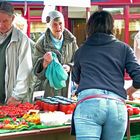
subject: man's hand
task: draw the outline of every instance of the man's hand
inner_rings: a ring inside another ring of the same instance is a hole
[[[5,104],[9,105],[13,104],[11,105],[17,105],[21,103],[21,101],[20,100],[16,100],[14,97],[10,97],[7,101],[7,103]]]

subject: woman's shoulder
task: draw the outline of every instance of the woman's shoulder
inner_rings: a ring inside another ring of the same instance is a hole
[[[76,38],[69,30],[65,28],[63,34],[65,39],[72,40],[72,41],[76,40]]]

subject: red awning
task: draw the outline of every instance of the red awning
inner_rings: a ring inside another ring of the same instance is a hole
[[[133,0],[133,3],[136,4],[140,4],[140,0]]]
[[[140,1],[140,0],[95,0],[91,0],[91,5],[119,5],[132,4],[133,2],[134,1]],[[139,3],[140,3],[140,2],[139,2]]]

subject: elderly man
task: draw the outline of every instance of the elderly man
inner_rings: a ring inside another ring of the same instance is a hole
[[[28,94],[29,86],[29,79],[32,68],[32,61],[30,43],[28,37],[19,30],[13,26],[14,14],[14,10],[13,6],[9,3],[5,1],[1,1],[0,4],[0,65],[0,104],[5,104],[3,103],[10,104],[15,104],[15,105],[19,103],[27,100],[29,96]]]

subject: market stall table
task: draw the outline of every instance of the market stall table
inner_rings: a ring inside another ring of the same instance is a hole
[[[36,130],[32,130],[17,132],[8,133],[0,134],[0,140],[26,140],[24,139],[29,140],[75,140],[75,137],[70,135],[70,130],[71,126],[69,125],[67,126],[63,126],[51,128],[43,129]]]
[[[129,118],[128,120],[127,133],[127,140],[131,140],[131,133],[130,128],[132,123],[135,123],[140,122],[140,117],[135,117],[137,118]]]
[[[71,127],[70,125],[66,126],[61,126],[49,128],[43,129],[30,130],[18,132],[6,133],[0,134],[0,140],[26,140],[24,139],[29,140],[75,140],[75,137],[70,135],[70,131]],[[131,135],[130,128],[132,123],[135,123],[140,122],[140,117],[136,117],[138,118],[129,118],[127,130],[127,140],[130,140]]]

